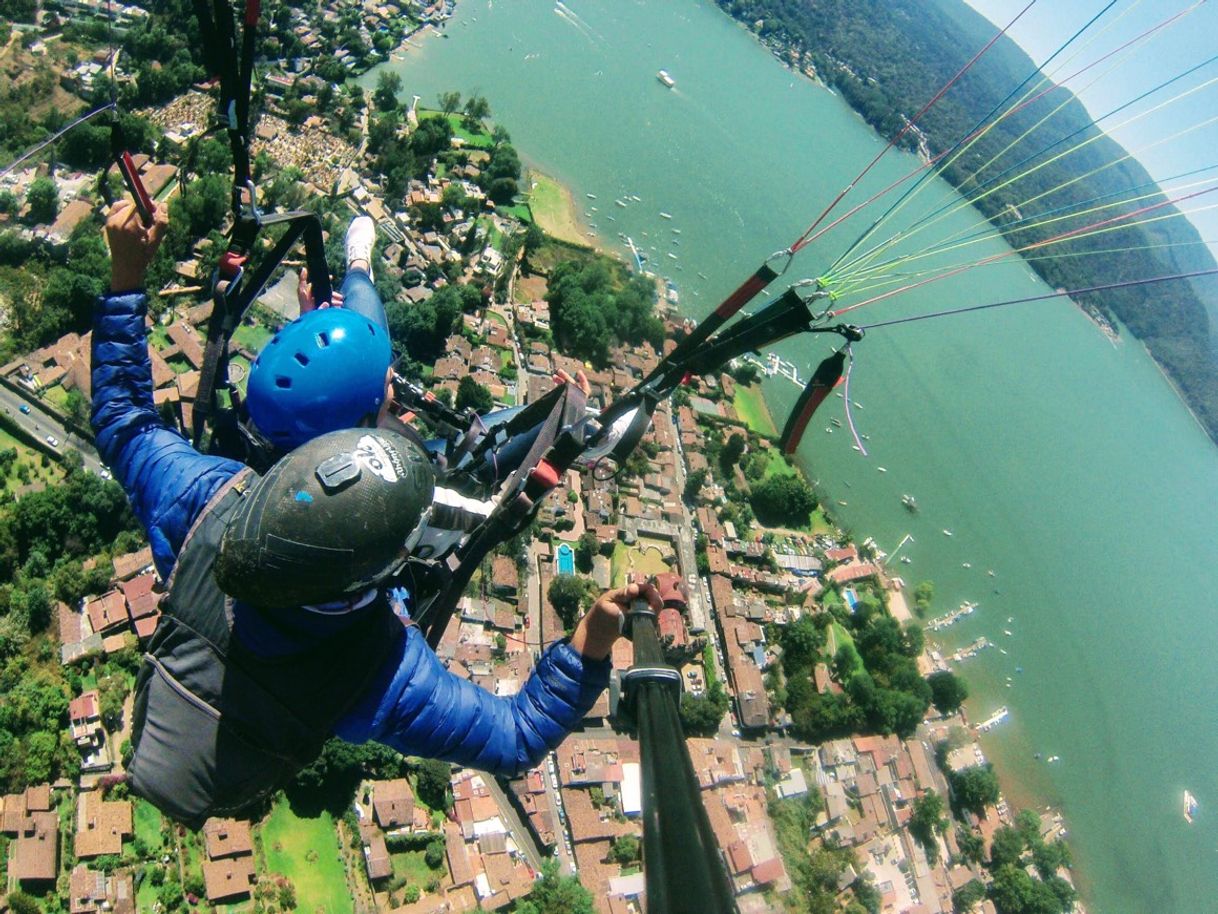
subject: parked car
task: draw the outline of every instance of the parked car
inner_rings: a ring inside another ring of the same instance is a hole
[[[27,415],[31,414],[31,409],[28,404],[22,403],[19,407],[20,412]]]
[[[58,439],[52,435],[47,435],[45,438],[46,442],[53,448],[58,448],[60,443]]]

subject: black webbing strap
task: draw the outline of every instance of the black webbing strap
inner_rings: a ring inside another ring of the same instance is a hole
[[[492,512],[467,540],[443,561],[445,571],[438,590],[415,618],[433,648],[439,644],[449,621],[474,572],[491,550],[527,526],[546,494],[560,483],[562,476],[584,449],[582,421],[586,411],[586,396],[573,384],[565,384],[557,388],[558,394],[527,455],[503,487],[500,501]]]

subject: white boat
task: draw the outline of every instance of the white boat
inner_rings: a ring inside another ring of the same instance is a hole
[[[882,466],[878,466],[877,471],[881,473],[885,473],[887,472],[887,468]]]
[[[902,556],[900,559],[901,562],[905,564],[910,564],[912,560],[909,556]]]
[[[672,228],[671,231],[675,234],[679,235],[682,233],[681,229],[677,228]]]
[[[596,195],[592,193],[586,193],[586,197],[593,200],[598,199]]]
[[[1184,817],[1189,824],[1193,823],[1195,815],[1199,807],[1195,797],[1188,790],[1184,790]]]
[[[623,200],[619,199],[615,199],[615,204],[622,208],[626,208],[628,204]]]
[[[963,562],[962,567],[966,569],[971,569],[971,563],[967,562]]]
[[[658,214],[662,218],[671,220],[673,218],[672,214],[662,211]]]
[[[953,533],[950,529],[944,528],[942,531],[943,535],[948,537],[952,537]]]
[[[677,261],[678,257],[675,253],[672,252],[668,252],[667,255],[670,258]]]
[[[657,72],[657,79],[664,85],[669,88],[673,88],[675,85],[675,81],[667,71],[662,69]]]

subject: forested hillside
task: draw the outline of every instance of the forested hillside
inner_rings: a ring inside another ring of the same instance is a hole
[[[725,0],[717,0],[724,10],[750,27],[771,47],[793,51],[802,67],[810,64],[879,132],[890,139],[994,34],[995,26],[958,0]],[[1150,183],[1149,174],[1122,147],[1091,125],[1091,117],[1068,90],[1058,87],[995,126],[944,172],[944,177],[966,194],[1018,162],[1007,178],[1046,161],[1035,173],[987,195],[974,204],[1018,247],[1164,199],[1157,196],[1042,228],[1027,227],[1034,215],[1093,200]],[[1218,283],[1172,283],[1107,292],[1083,302],[1126,325],[1179,386],[1212,437],[1218,440],[1218,372],[1207,314],[1218,306]],[[1031,259],[1030,266],[1052,287],[1078,288],[1133,279],[1215,268],[1215,261],[1191,224],[1181,217],[1062,243],[1047,249],[1060,256]],[[931,156],[950,149],[1022,83],[1036,65],[1014,42],[1003,37],[920,122]],[[1001,152],[1064,102],[1064,107],[975,182],[970,177],[972,170]],[[1085,256],[1063,256],[1089,251],[1135,248],[1165,244],[1174,247]],[[1010,226],[1015,208],[1047,191],[1053,192],[1019,210],[1025,225]],[[1091,136],[1097,138],[1077,152],[1048,161]],[[1024,158],[1060,140],[1061,144],[1026,162]],[[910,132],[901,143],[913,149],[918,139]],[[1128,195],[1144,197],[1147,188]]]

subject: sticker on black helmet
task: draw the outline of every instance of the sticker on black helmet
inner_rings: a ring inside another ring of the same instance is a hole
[[[405,476],[405,468],[402,457],[395,447],[385,438],[375,435],[364,435],[359,439],[354,454],[357,461],[371,472],[388,483],[396,483],[400,477]]]

